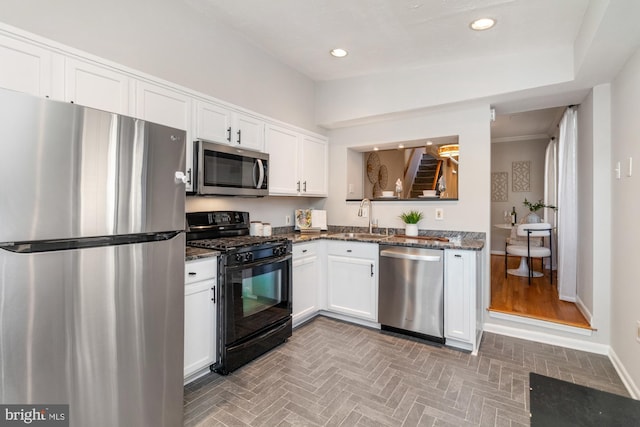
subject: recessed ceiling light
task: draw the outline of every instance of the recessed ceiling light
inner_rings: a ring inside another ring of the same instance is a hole
[[[403,144],[399,144],[398,147],[400,149],[404,148],[404,145]]]
[[[426,142],[427,147],[428,146],[434,145],[433,144],[433,142],[429,140]]]
[[[377,151],[380,149],[377,147],[372,148],[375,150],[373,151]]]
[[[335,48],[330,51],[330,54],[335,57],[341,58],[347,56],[348,52],[346,50],[339,48]]]
[[[487,30],[491,28],[496,24],[496,20],[491,18],[480,18],[470,23],[470,28],[474,30],[479,31]]]

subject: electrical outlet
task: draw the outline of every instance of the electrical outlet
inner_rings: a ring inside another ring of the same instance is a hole
[[[285,225],[291,225],[291,217],[288,215],[286,215],[285,218]]]
[[[435,219],[438,220],[442,220],[444,219],[444,215],[443,210],[442,208],[436,208],[435,211]]]

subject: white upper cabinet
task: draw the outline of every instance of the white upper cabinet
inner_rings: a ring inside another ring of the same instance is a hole
[[[55,98],[52,94],[52,61],[53,53],[43,48],[8,37],[0,35],[0,71],[0,87],[26,93],[37,96]]]
[[[193,99],[185,93],[170,89],[165,87],[142,81],[136,81],[136,117],[149,121],[184,130],[187,132],[185,160],[186,164],[186,168],[185,172],[188,180],[185,186],[187,191],[192,191],[193,187],[193,151],[191,133],[192,103]]]
[[[232,145],[247,149],[258,151],[264,151],[264,121],[258,118],[232,110],[217,104],[204,101],[197,101],[195,115],[196,119],[195,126],[195,138],[213,142]]]
[[[269,180],[269,194],[274,195],[294,195],[327,197],[327,161],[328,153],[326,140],[312,137],[283,127],[272,125],[267,125],[265,130],[266,150],[270,155]]]
[[[195,116],[196,120],[195,124],[194,135],[195,139],[201,139],[219,143],[229,144],[231,139],[231,111],[219,105],[199,100],[196,103],[196,109]]]
[[[237,145],[243,148],[259,151],[264,151],[264,135],[265,123],[261,119],[248,115],[240,113],[235,113],[233,116],[233,123],[231,139],[231,145]]]
[[[302,183],[302,194],[308,196],[321,196],[326,197],[328,192],[328,152],[327,141],[304,135],[302,137],[301,165],[302,173],[301,177]]]
[[[134,96],[130,96],[130,78],[126,75],[108,68],[71,58],[65,58],[65,79],[64,100],[86,106],[120,114],[131,115],[134,107],[132,103]]]
[[[145,120],[188,131],[190,128],[192,98],[184,93],[154,84],[142,81],[136,83],[137,90],[136,105],[136,116]]]
[[[298,161],[299,157],[300,135],[296,132],[280,127],[271,125],[267,125],[265,130],[266,136],[266,150],[269,154],[269,193],[273,195],[297,195],[300,191],[299,165]]]

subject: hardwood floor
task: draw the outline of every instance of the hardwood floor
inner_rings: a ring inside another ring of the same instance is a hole
[[[509,275],[505,279],[504,255],[491,255],[491,299],[490,310],[560,323],[572,326],[590,329],[590,325],[574,303],[559,300],[558,297],[556,272],[554,272],[553,286],[549,284],[548,270],[545,271],[545,276],[540,278],[533,278],[529,287],[527,278]],[[508,257],[508,268],[517,268],[521,257]],[[535,260],[536,270],[540,270],[539,260]]]

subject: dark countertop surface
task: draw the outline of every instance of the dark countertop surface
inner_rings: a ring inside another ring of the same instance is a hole
[[[220,255],[219,251],[215,250],[186,246],[185,257],[185,261],[191,261],[204,258],[213,257]]]
[[[305,233],[295,232],[279,234],[277,235],[288,238],[294,244],[304,243],[319,240],[350,241],[412,247],[431,249],[453,249],[477,251],[481,251],[484,247],[485,241],[481,239],[464,238],[464,233],[459,233],[463,236],[458,243],[454,236],[447,238],[453,241],[446,241],[440,236],[426,236],[410,237],[403,235],[393,235],[361,233],[338,232]],[[185,260],[189,261],[221,255],[221,251],[187,246],[186,249]]]
[[[432,249],[454,249],[478,251],[482,250],[485,244],[484,240],[472,239],[461,239],[459,244],[451,241],[447,242],[438,240],[431,240],[426,236],[420,236],[413,238],[402,235],[390,235],[390,236],[365,233],[331,233],[323,232],[321,233],[310,233],[306,234],[300,233],[288,233],[283,235],[293,242],[293,244],[302,243],[323,239],[327,240],[352,241],[370,243],[384,244]]]

